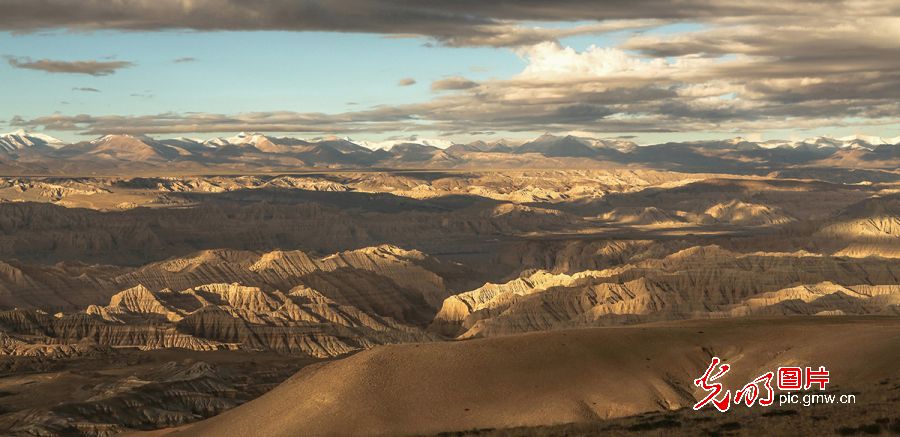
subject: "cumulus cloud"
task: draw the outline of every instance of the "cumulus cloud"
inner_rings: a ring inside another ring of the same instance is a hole
[[[0,29],[26,31],[45,28],[154,30],[167,29],[222,30],[318,30],[426,37],[446,46],[511,47],[526,65],[514,76],[476,82],[456,75],[432,82],[433,100],[414,104],[378,106],[370,110],[331,114],[274,112],[238,114],[164,114],[126,117],[58,115],[17,120],[23,124],[93,133],[128,132],[158,133],[213,132],[245,130],[337,133],[411,131],[422,129],[444,132],[542,131],[629,132],[754,131],[900,122],[900,3],[888,0],[836,0],[823,2],[686,0],[675,4],[661,0],[601,2],[582,0],[406,1],[396,0],[272,1],[252,3],[235,0],[123,0],[118,2],[45,0],[0,0],[6,12],[0,19]],[[609,47],[591,46],[580,51],[561,42],[568,36],[630,30]],[[689,20],[691,27],[666,27],[654,32],[640,32],[645,28]],[[401,87],[415,83],[409,78],[397,82]]]
[[[398,86],[410,86],[415,84],[418,82],[413,78],[403,78],[398,81]]]
[[[567,27],[546,27],[526,26],[516,23],[494,23],[487,25],[475,26],[471,32],[436,37],[442,45],[454,47],[477,46],[508,47],[527,46],[549,41],[557,41],[562,38],[591,34],[600,34],[624,30],[636,30],[653,27],[664,23],[664,20],[650,19],[637,19],[633,20],[614,20],[597,23]]]
[[[135,64],[125,61],[66,61],[43,59],[35,60],[25,57],[20,57],[8,56],[7,60],[10,66],[21,69],[28,69],[44,71],[50,73],[83,74],[94,76],[103,76],[110,75],[121,69],[130,67]]]
[[[531,47],[519,49],[517,52],[529,62],[520,76],[524,78],[550,78],[554,79],[565,78],[613,78],[617,77],[631,79],[667,76],[705,67],[711,64],[713,60],[700,57],[684,57],[671,60],[663,58],[643,58],[632,55],[619,48],[591,46],[581,52],[569,47],[563,47],[559,43],[545,42]]]
[[[438,80],[432,82],[431,87],[432,92],[433,91],[462,90],[470,89],[478,86],[478,83],[475,82],[460,76],[454,76]]]

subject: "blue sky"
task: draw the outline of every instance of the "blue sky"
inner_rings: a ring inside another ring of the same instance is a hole
[[[384,104],[390,105],[426,101],[431,98],[430,83],[441,78],[457,75],[477,80],[511,76],[521,70],[525,63],[511,51],[488,48],[448,48],[429,45],[423,38],[394,38],[377,35],[326,32],[175,32],[77,32],[57,31],[26,34],[0,33],[0,44],[5,55],[58,60],[112,59],[132,62],[136,65],[107,76],[94,77],[82,74],[57,74],[14,68],[5,62],[0,63],[0,75],[5,83],[15,85],[0,87],[0,97],[6,102],[18,102],[0,109],[0,120],[7,121],[16,115],[28,118],[54,113],[98,115],[151,114],[167,112],[202,112],[229,113],[283,110],[287,111],[335,113]],[[416,85],[401,87],[396,83],[407,76],[416,79]],[[174,63],[175,58],[195,57],[193,62]],[[98,88],[99,93],[73,90],[82,87]]]
[[[426,104],[455,93],[468,94],[473,119],[502,119],[530,102],[515,102],[480,113],[478,92],[494,92],[494,97],[521,92],[513,80],[530,64],[521,47],[494,47],[488,46],[448,47],[425,35],[409,36],[321,31],[182,31],[164,30],[142,31],[99,30],[95,31],[40,30],[24,33],[0,32],[0,56],[65,61],[126,61],[135,64],[109,75],[64,74],[21,68],[0,61],[0,97],[6,102],[0,110],[0,130],[14,130],[13,117],[29,120],[54,114],[103,116],[149,116],[168,113],[236,114],[273,111],[340,114],[381,107]],[[737,131],[714,117],[708,128],[680,128],[677,119],[655,129],[652,125],[636,132],[604,126],[596,136],[634,135],[642,143],[698,139],[728,138],[740,135],[762,138],[795,138],[816,135],[844,136],[859,132],[891,137],[900,135],[900,125],[889,120],[874,123],[865,116],[850,114],[834,122],[817,122],[812,129],[806,125],[802,109],[761,128],[752,115],[740,122],[754,127]],[[610,48],[624,47],[634,35],[663,41],[718,29],[698,22],[682,21],[646,28],[564,37],[558,41],[558,50],[575,49],[578,63],[593,47]],[[529,113],[514,129],[490,128],[496,137],[528,138],[552,130]],[[486,87],[438,93],[431,90],[431,82],[450,77],[465,77]],[[713,79],[735,82],[718,97],[724,102],[756,104],[762,102],[758,96],[741,96],[743,83],[727,77]],[[547,106],[548,127],[554,114],[566,113],[566,104],[597,105],[580,101],[578,77],[566,100]],[[592,21],[518,22],[518,28],[562,29],[590,25]],[[616,109],[624,120],[654,115],[657,107],[621,104]],[[378,140],[398,135],[436,136],[442,132],[426,131],[390,131],[367,133],[365,139]],[[704,84],[661,77],[660,89],[678,90]],[[49,134],[68,140],[86,139],[96,135],[80,135],[78,130],[47,130]],[[624,51],[633,61],[651,62],[653,57],[625,47]],[[234,132],[181,132],[187,136],[205,138]],[[682,102],[686,105],[709,105],[709,99],[689,97]],[[456,132],[452,138],[462,141],[474,139],[472,135]],[[402,78],[413,78],[417,83],[408,87],[397,85]],[[718,59],[738,62],[739,54],[723,54]],[[668,55],[659,60],[676,63],[680,58]],[[715,114],[715,109],[702,108],[696,114]],[[777,113],[779,108],[770,104],[764,110]],[[77,88],[94,88],[100,92],[84,92]],[[777,92],[764,98],[777,102]],[[605,77],[591,78],[602,86]],[[194,58],[189,62],[173,62],[180,58]],[[686,120],[697,125],[706,120]],[[565,85],[549,92],[565,91]]]

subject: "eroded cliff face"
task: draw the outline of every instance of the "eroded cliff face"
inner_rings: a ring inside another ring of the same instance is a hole
[[[900,195],[889,195],[888,196],[871,198],[847,208],[834,216],[816,232],[815,237],[828,241],[837,254],[855,257],[877,256],[893,258],[900,258]]]
[[[210,283],[236,283],[260,287],[268,291],[285,290],[304,284],[320,288],[338,302],[364,305],[405,320],[403,313],[419,322],[430,318],[427,307],[437,307],[448,294],[448,289],[456,289],[468,283],[467,269],[457,264],[444,263],[422,253],[386,245],[342,252],[326,257],[313,256],[301,251],[254,252],[222,249],[201,251],[187,256],[149,264],[138,268],[79,264],[38,265],[12,261],[0,264],[0,308],[34,308],[52,312],[80,310],[92,304],[105,304],[114,293],[140,284],[157,291],[166,288],[178,290]]]
[[[91,304],[79,311],[52,315],[38,309],[18,309],[0,313],[0,325],[6,331],[20,336],[18,341],[33,344],[72,344],[87,341],[101,345],[147,349],[180,348],[195,350],[268,350],[323,358],[341,355],[377,344],[434,340],[434,336],[420,329],[430,322],[439,305],[450,293],[440,272],[453,273],[454,268],[416,251],[409,251],[393,246],[379,246],[314,258],[301,251],[282,251],[263,253],[223,250],[204,251],[190,256],[152,264],[108,279],[102,284],[108,288],[137,284],[111,295],[106,305]],[[59,289],[61,300],[79,291]],[[94,294],[81,299],[94,299]]]
[[[0,203],[0,258],[29,262],[54,263],[62,261],[137,266],[175,256],[183,256],[200,250],[226,248],[237,250],[271,251],[286,248],[299,248],[316,253],[331,253],[363,247],[391,244],[436,252],[464,247],[470,248],[479,241],[500,236],[568,228],[578,219],[557,210],[500,203],[476,197],[418,200],[381,193],[339,193],[333,194],[308,191],[248,190],[215,194],[197,193],[184,194],[160,207],[152,206],[121,211],[102,211],[69,208],[41,203]]]
[[[23,364],[29,358],[32,366],[20,368],[20,373],[0,379],[0,386],[4,391],[4,406],[17,405],[21,409],[0,415],[0,428],[6,433],[17,435],[76,435],[109,436],[136,429],[150,429],[177,426],[203,419],[235,407],[266,392],[311,361],[295,355],[289,356],[233,351],[226,354],[214,352],[194,352],[178,349],[143,351],[110,348],[94,355],[68,359],[48,367],[49,360],[39,361],[30,357],[19,357]]]
[[[354,172],[300,175],[50,179],[6,178],[0,184],[0,232],[0,394],[0,428],[2,432],[105,435],[125,430],[175,426],[230,409],[287,377],[291,370],[262,374],[259,366],[239,367],[234,361],[270,360],[284,365],[342,358],[381,345],[489,337],[573,327],[619,325],[686,319],[734,319],[734,324],[755,323],[746,317],[900,315],[897,182],[861,184],[625,170],[487,172]],[[113,369],[116,359],[144,368],[133,371]]]
[[[773,315],[804,315],[867,314],[900,315],[900,268],[893,260],[878,258],[855,259],[804,253],[736,253],[713,246],[689,248],[658,259],[649,259],[602,270],[586,270],[571,274],[561,273],[555,274],[542,270],[527,272],[521,277],[502,284],[490,284],[446,299],[432,326],[433,331],[462,338],[499,335],[568,327],[625,324],[664,320]]]

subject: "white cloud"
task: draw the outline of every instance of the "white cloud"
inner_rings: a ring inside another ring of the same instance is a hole
[[[591,46],[580,52],[570,47],[565,47],[555,42],[544,42],[533,46],[517,49],[519,55],[528,61],[528,65],[518,77],[525,79],[566,79],[612,77],[650,78],[685,73],[714,65],[717,60],[693,56],[685,56],[670,60],[663,58],[649,58],[633,55],[619,48]]]

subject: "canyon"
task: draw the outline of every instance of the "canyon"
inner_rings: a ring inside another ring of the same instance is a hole
[[[225,434],[276,424],[285,432],[300,427],[320,433],[424,434],[480,428],[543,432],[568,423],[605,423],[622,431],[641,424],[641,414],[678,414],[678,424],[691,420],[680,412],[697,396],[689,377],[713,351],[755,370],[786,360],[827,359],[825,355],[799,353],[796,337],[814,343],[840,337],[830,348],[886,366],[900,312],[900,178],[837,181],[794,176],[583,168],[566,170],[314,170],[280,174],[152,176],[6,176],[0,184],[0,430],[17,435],[109,435],[131,431]],[[643,385],[629,404],[595,372],[642,368],[645,358],[680,364],[666,373],[627,374]],[[441,413],[423,422],[360,422],[332,411],[380,411],[370,419],[417,408]],[[519,401],[501,402],[486,395],[457,400],[448,393],[492,386]],[[414,394],[436,390],[462,411],[417,399]],[[538,396],[556,407],[539,414],[518,403]],[[534,367],[544,371],[536,389],[521,380]],[[883,393],[873,375],[853,388]],[[837,371],[858,372],[848,361],[828,361]],[[333,408],[293,397],[337,399]],[[408,393],[399,398],[379,398],[370,390]],[[827,432],[857,423],[835,418]],[[667,341],[686,353],[668,358]],[[566,384],[550,387],[561,378],[553,371],[572,375]],[[883,367],[883,377],[894,381],[896,368]],[[792,332],[794,340],[778,339],[777,331]],[[857,342],[879,331],[877,342]],[[271,405],[298,405],[286,413]],[[345,381],[326,389],[321,381]]]

